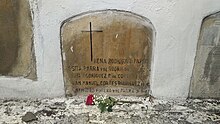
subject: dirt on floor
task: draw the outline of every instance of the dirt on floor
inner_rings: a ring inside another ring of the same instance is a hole
[[[149,98],[137,97],[117,97],[118,100],[125,101],[129,101],[126,103],[122,103],[118,104],[113,107],[113,112],[107,112],[101,113],[96,105],[90,106],[85,105],[85,101],[86,97],[74,97],[72,98],[65,98],[43,99],[28,100],[4,99],[0,100],[0,123],[3,124],[63,124],[220,124],[220,100],[214,100],[210,99],[204,100],[197,99],[179,100],[161,100],[157,99],[149,100]]]

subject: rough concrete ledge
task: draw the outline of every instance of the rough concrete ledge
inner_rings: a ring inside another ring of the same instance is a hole
[[[109,112],[101,113],[97,106],[85,106],[85,98],[73,97],[75,98],[59,98],[49,99],[27,100],[0,100],[0,124],[23,124],[27,123],[21,120],[28,111],[29,115],[24,118],[32,120],[28,124],[192,124],[216,124],[220,123],[220,100],[201,100],[197,99],[193,100],[175,101],[170,101],[154,99],[153,102],[149,102],[149,98],[128,97],[124,98],[119,96],[118,99],[128,101],[134,101],[138,103],[128,103],[117,105],[113,107],[113,112],[107,113]]]

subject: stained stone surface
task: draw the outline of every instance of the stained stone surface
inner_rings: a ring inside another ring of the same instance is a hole
[[[92,106],[85,106],[85,97],[79,96],[81,97],[65,98],[46,99],[30,100],[0,100],[0,124],[27,124],[23,120],[22,122],[22,117],[27,113],[32,113],[39,119],[31,120],[28,124],[219,124],[220,122],[220,101],[211,99],[203,100],[196,99],[194,100],[190,99],[182,101],[171,101],[155,99],[154,98],[153,103],[149,102],[149,98],[127,97],[115,97],[122,101],[127,101],[138,102],[136,103],[130,103],[118,104],[113,107],[113,112],[100,113],[100,111],[96,105]]]
[[[127,12],[109,10],[107,11],[101,11],[89,13],[71,18],[65,21],[61,28],[61,40],[63,56],[63,64],[66,93],[68,95],[76,95],[94,93],[100,93],[116,95],[148,95],[150,76],[151,62],[152,46],[154,38],[154,32],[153,27],[150,22],[146,19]]]
[[[202,98],[220,98],[220,12],[219,12],[209,16],[204,19],[202,24],[200,36],[198,43],[197,51],[193,73],[191,85],[190,94],[191,97]]]
[[[32,27],[31,14],[28,0],[0,0],[0,75],[5,76],[11,76],[16,77],[20,76],[25,77],[31,79],[36,79],[35,62],[34,54],[33,52]]]

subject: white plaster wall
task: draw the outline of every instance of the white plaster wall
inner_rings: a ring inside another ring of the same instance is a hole
[[[195,53],[202,19],[206,16],[217,11],[220,11],[220,7],[219,0],[29,0],[33,12],[34,36],[37,66],[38,81],[33,81],[21,78],[16,78],[0,77],[0,97],[14,97],[18,98],[39,97],[47,97],[64,96],[64,83],[63,79],[61,58],[60,39],[60,26],[63,21],[71,16],[92,10],[97,10],[114,9],[130,11],[146,17],[152,22],[157,32],[154,49],[154,60],[152,68],[152,74],[151,89],[154,96],[162,98],[187,98],[189,89],[191,76],[194,63]]]

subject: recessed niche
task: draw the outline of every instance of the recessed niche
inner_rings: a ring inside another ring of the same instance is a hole
[[[33,37],[31,13],[28,0],[0,0],[0,54],[0,75],[2,76],[15,77],[22,77],[34,80],[36,80],[37,76],[36,75],[35,60],[33,42],[32,36]]]

